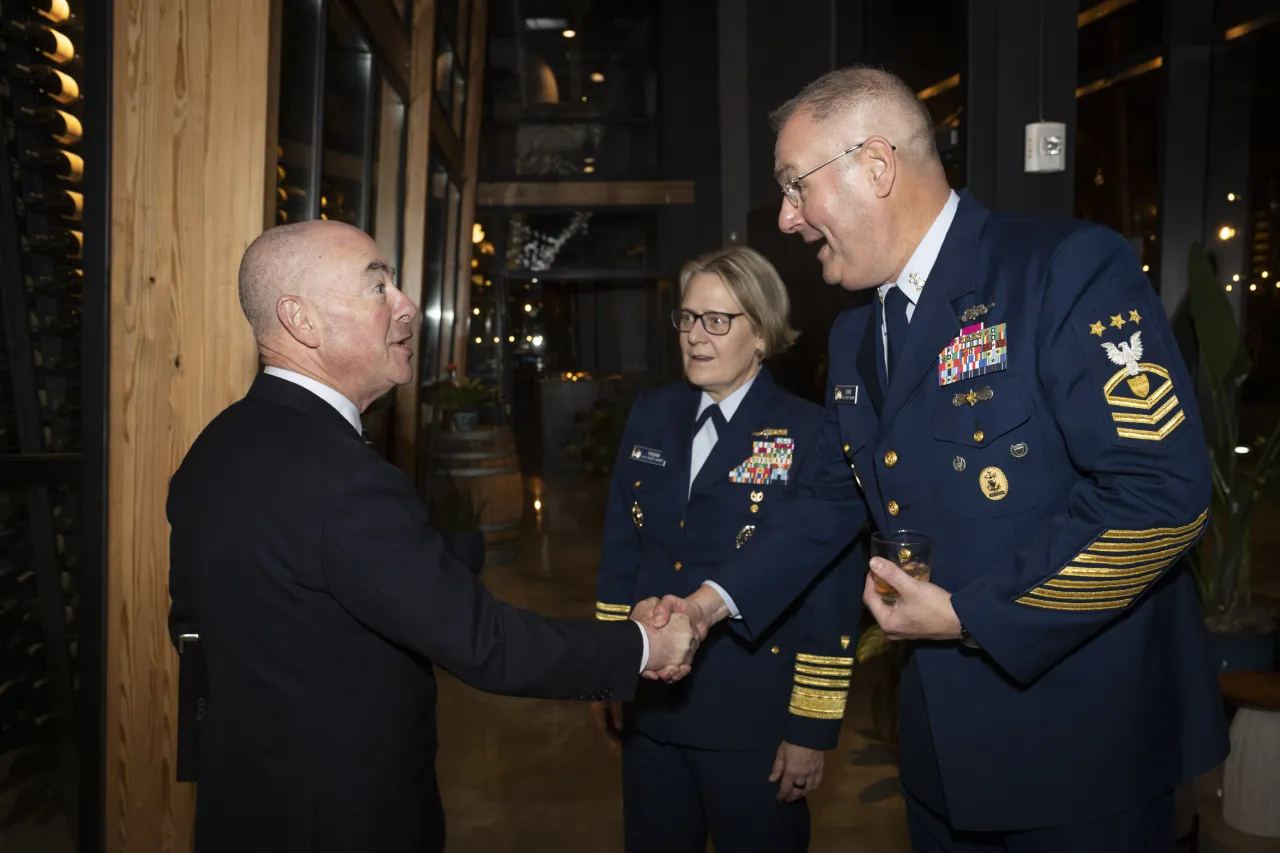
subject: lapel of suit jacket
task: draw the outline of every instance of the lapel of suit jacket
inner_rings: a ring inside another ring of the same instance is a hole
[[[666,432],[670,437],[670,449],[663,448],[670,456],[670,486],[675,492],[683,515],[688,502],[691,465],[691,446],[694,433],[694,425],[701,391],[688,384],[686,390],[675,407],[674,416]]]
[[[770,409],[776,387],[767,368],[762,365],[758,374],[722,434],[717,436],[717,441],[701,468],[693,484],[693,493],[701,492],[713,483],[726,477],[729,471],[743,462],[750,454],[752,432],[760,418],[766,417]]]
[[[867,328],[861,337],[855,361],[858,372],[870,400],[877,415],[882,411],[884,402],[885,367],[883,349],[883,340],[880,329],[882,308],[877,297],[873,292],[871,299],[871,305],[868,311]]]
[[[890,423],[928,373],[935,384],[939,354],[960,331],[960,322],[953,305],[973,292],[977,247],[989,212],[964,191],[960,196],[960,205],[915,308],[903,352],[897,359],[890,377],[881,418],[882,427]]]

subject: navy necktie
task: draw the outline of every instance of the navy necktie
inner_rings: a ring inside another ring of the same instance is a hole
[[[718,405],[719,404],[712,404],[705,409],[697,419],[695,423],[694,436],[698,434],[708,419],[712,420],[715,426],[717,434],[717,438],[722,437],[727,423]]]
[[[367,430],[362,429],[361,434],[364,441],[367,445],[372,446],[373,442]]]
[[[888,364],[886,375],[891,379],[897,359],[904,350],[909,327],[907,312],[910,301],[904,292],[896,285],[889,289],[885,295],[883,306],[887,336],[886,359]]]

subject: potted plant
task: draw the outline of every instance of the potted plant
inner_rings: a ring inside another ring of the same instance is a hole
[[[439,399],[441,408],[451,412],[454,430],[458,432],[468,432],[476,429],[479,421],[479,408],[491,399],[493,392],[478,378],[461,378],[440,386]]]
[[[439,481],[429,502],[430,516],[433,525],[441,532],[446,550],[476,574],[482,569],[485,559],[485,544],[480,522],[485,502],[476,508],[470,492],[458,488],[451,477]]]
[[[1210,527],[1192,557],[1192,566],[1220,670],[1271,670],[1275,659],[1276,620],[1267,609],[1253,602],[1250,585],[1252,564],[1251,535],[1254,514],[1266,483],[1280,470],[1280,423],[1266,436],[1258,436],[1243,454],[1236,398],[1252,367],[1231,305],[1200,243],[1192,245],[1188,260],[1190,312],[1197,339],[1203,380],[1209,392],[1209,416],[1205,418],[1213,487]]]

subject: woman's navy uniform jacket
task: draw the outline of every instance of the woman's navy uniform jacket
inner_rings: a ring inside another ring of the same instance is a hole
[[[640,393],[633,405],[613,473],[598,578],[597,619],[626,619],[634,603],[653,596],[692,594],[708,576],[687,566],[718,567],[721,580],[733,579],[733,568],[755,529],[780,504],[783,492],[795,488],[796,472],[816,447],[824,416],[822,408],[782,390],[763,366],[708,456],[690,490],[690,457],[701,390],[684,382]],[[749,640],[725,629],[714,630],[697,652],[691,674],[674,685],[644,681],[627,718],[639,731],[660,742],[711,749],[738,750],[775,748],[783,740],[818,750],[835,747],[846,703],[857,639],[865,565],[860,551],[850,547],[821,572],[812,573],[806,589],[768,628]],[[795,570],[792,560],[783,559],[772,569],[781,575]]]

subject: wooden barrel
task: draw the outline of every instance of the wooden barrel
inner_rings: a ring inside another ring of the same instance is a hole
[[[486,563],[493,564],[514,560],[523,510],[523,486],[514,439],[510,427],[483,427],[469,432],[442,432],[434,436],[432,478],[436,480],[448,479],[458,488],[469,493],[480,514],[480,529],[485,537]]]

